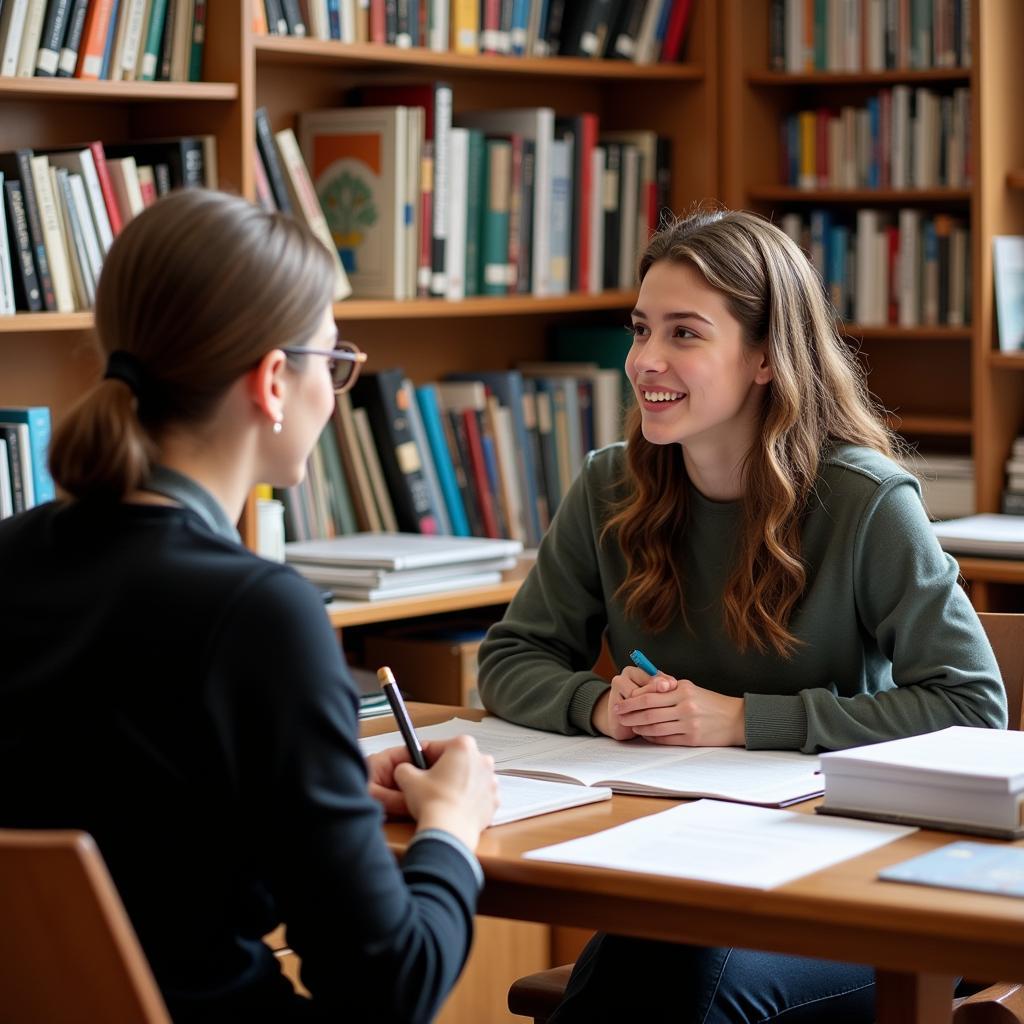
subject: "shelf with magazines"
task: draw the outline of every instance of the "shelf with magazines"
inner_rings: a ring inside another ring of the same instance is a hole
[[[969,456],[974,470],[974,503],[958,514],[998,511],[1005,481],[1004,466],[1014,437],[1024,432],[1024,402],[1014,353],[998,353],[993,294],[992,235],[1024,233],[1024,210],[1013,190],[1024,185],[1024,134],[1017,130],[1013,104],[1024,83],[1024,69],[1010,40],[1024,32],[1024,9],[1012,2],[972,4],[949,0],[933,5],[891,3],[850,5],[860,16],[840,29],[828,22],[833,6],[789,4],[779,0],[728,0],[722,6],[722,131],[722,198],[729,206],[746,206],[773,217],[809,251],[846,325],[842,329],[869,372],[868,383],[896,430],[921,454]],[[1024,593],[1007,584],[1024,582],[1024,573],[1002,568],[996,575],[988,559],[967,559],[962,569],[977,608],[1024,610]]]
[[[377,43],[348,43],[296,37],[256,36],[255,51],[258,64],[283,63],[291,67],[301,64],[312,66],[361,66],[366,69],[412,68],[422,74],[516,76],[610,80],[695,81],[704,78],[704,66],[687,63],[662,63],[640,64],[619,60],[575,57],[516,57],[501,55],[436,52],[421,47],[403,48]]]

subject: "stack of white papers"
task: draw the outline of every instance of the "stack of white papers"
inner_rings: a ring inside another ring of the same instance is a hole
[[[1024,557],[1024,516],[989,514],[981,514],[932,524],[932,528],[943,549],[951,553],[1018,558]]]
[[[393,533],[361,533],[321,540],[285,544],[285,560],[316,585],[332,591],[335,597],[360,600],[378,600],[490,585],[500,582],[502,571],[512,568],[523,545],[519,541]]]
[[[481,751],[493,755],[498,774],[608,788],[618,793],[668,797],[706,797],[779,807],[821,794],[823,785],[816,757],[781,751],[749,751],[738,748],[690,748],[655,745],[640,739],[624,743],[606,737],[566,736],[525,728],[491,716],[478,722],[456,719],[417,730],[421,739],[444,739],[465,734],[474,736]],[[360,741],[365,754],[402,743],[399,732]]]
[[[840,819],[824,819],[800,813],[702,800],[655,814],[586,837],[527,852],[525,858],[691,879],[759,889],[771,888],[866,852],[910,834],[915,829]]]

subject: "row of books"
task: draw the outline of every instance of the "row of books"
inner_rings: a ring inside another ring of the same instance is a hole
[[[435,52],[478,53],[536,57],[559,56],[624,59],[639,63],[674,62],[682,57],[693,0],[396,0],[256,0],[256,32],[350,42],[371,42],[406,47],[427,47]]]
[[[971,106],[969,89],[960,87],[943,96],[928,89],[897,85],[869,98],[864,107],[822,108],[797,112],[782,119],[780,127],[780,174],[783,182],[804,189],[884,188],[893,189],[949,187],[962,189],[971,183],[973,170]]]
[[[773,0],[770,13],[769,68],[796,74],[813,71],[848,72],[964,67],[972,66],[971,0]]]
[[[53,499],[55,495],[54,484],[49,472],[47,460],[51,429],[50,411],[46,406],[0,408],[0,520]]]
[[[536,547],[588,451],[621,438],[622,371],[584,363],[525,364],[521,370],[469,373],[416,387],[398,368],[364,375],[350,394],[339,396],[337,414],[313,451],[304,483],[284,493],[286,535],[291,541],[330,537],[360,530],[507,538]]]
[[[208,0],[8,0],[0,6],[0,76],[50,76],[108,80],[169,81],[201,81]]]
[[[894,214],[874,209],[858,209],[855,224],[839,221],[830,209],[813,210],[808,216],[792,212],[781,217],[781,228],[805,248],[823,281],[838,315],[864,326],[895,325],[910,327],[926,325],[969,326],[972,317],[970,228],[963,221],[944,214],[930,215],[909,207]]]
[[[331,238],[355,297],[403,299],[419,295],[455,299],[478,294],[553,295],[633,286],[637,256],[668,202],[669,142],[646,130],[601,133],[596,114],[560,118],[548,107],[467,112],[452,119],[451,88],[443,83],[412,86],[384,86],[361,90],[358,98],[373,105],[301,113],[297,119],[303,169],[297,152],[283,162],[279,152],[282,132],[273,135],[264,115],[257,114],[257,195],[265,207],[295,210],[293,172],[311,179]],[[392,99],[400,105],[376,105]]]
[[[70,312],[92,308],[103,259],[123,225],[160,196],[177,187],[217,187],[216,149],[214,136],[193,136],[168,139],[140,140],[118,145],[93,141],[80,146],[35,152],[28,148],[0,154],[0,179],[4,200],[0,224],[0,314],[28,311]]]

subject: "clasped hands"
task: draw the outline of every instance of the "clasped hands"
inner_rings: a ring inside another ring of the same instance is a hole
[[[655,744],[689,746],[745,746],[744,698],[726,696],[698,686],[690,680],[675,678],[660,672],[653,677],[637,667],[627,666],[611,680],[611,687],[594,706],[592,722],[599,731],[617,740],[627,740],[637,736]]]

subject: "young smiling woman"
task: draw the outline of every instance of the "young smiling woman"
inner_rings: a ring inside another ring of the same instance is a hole
[[[840,338],[820,280],[800,249],[781,231],[752,213],[700,213],[660,230],[644,253],[626,370],[637,402],[627,418],[627,442],[591,453],[542,543],[533,571],[480,650],[480,696],[497,715],[537,728],[691,746],[726,745],[818,752],[961,725],[1005,728],[1007,707],[996,663],[976,615],[958,585],[956,563],[941,551],[931,532],[916,481],[893,460],[894,441],[871,403],[854,357]],[[566,999],[552,1022],[657,1019],[703,1022],[872,1021],[873,973],[866,968],[735,950],[685,947],[598,935],[579,959]],[[592,672],[604,635],[621,670],[609,683]],[[628,663],[627,651],[639,646],[662,671],[654,678]]]

